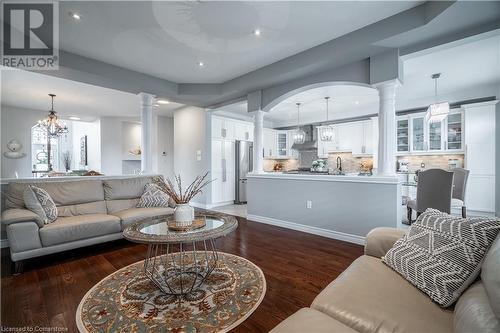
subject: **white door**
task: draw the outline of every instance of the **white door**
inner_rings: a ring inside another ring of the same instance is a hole
[[[276,146],[277,142],[276,135],[276,131],[272,129],[264,128],[264,134],[263,147],[264,151],[263,153],[263,157],[274,157],[276,154]]]
[[[224,154],[223,179],[223,201],[226,202],[230,201],[234,201],[235,197],[235,142],[226,140],[223,144]]]
[[[224,140],[220,139],[212,139],[212,165],[211,178],[212,182],[211,186],[212,190],[212,202],[214,203],[223,202],[223,165],[224,164],[223,160],[224,156],[223,152]]]

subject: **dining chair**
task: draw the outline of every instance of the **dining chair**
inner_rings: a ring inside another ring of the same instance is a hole
[[[443,212],[450,213],[451,205],[453,182],[454,173],[439,169],[430,169],[423,171],[418,172],[417,192],[416,199],[408,200],[407,205],[408,220],[410,225],[412,222],[412,211],[415,210],[417,214],[417,218],[428,208],[433,208]]]
[[[462,217],[466,219],[466,210],[465,199],[466,187],[468,178],[470,171],[466,169],[460,168],[456,168],[452,170],[454,175],[453,180],[453,189],[451,203],[451,207],[461,208]]]

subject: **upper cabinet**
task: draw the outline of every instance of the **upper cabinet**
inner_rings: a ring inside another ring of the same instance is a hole
[[[292,149],[293,141],[293,136],[294,130],[276,130],[268,128],[264,128],[263,155],[264,158],[275,159],[291,159],[298,158],[298,152]]]
[[[427,123],[425,119],[425,113],[421,113],[413,115],[398,116],[396,122],[396,153],[400,155],[408,153],[419,153],[459,151],[463,151],[463,113],[460,109],[459,111],[452,111],[448,117],[441,122]]]
[[[249,122],[227,118],[212,116],[212,138],[221,139],[232,140],[253,141],[253,124]]]

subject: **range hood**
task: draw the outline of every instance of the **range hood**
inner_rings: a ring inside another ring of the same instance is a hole
[[[291,148],[298,151],[316,151],[317,149],[317,131],[315,126],[311,125],[307,125],[300,128],[305,131],[305,142],[302,144],[293,143],[292,147]]]

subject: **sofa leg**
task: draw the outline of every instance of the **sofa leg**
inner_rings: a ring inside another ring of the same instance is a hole
[[[466,218],[466,206],[462,206],[461,208],[462,212],[462,217],[465,218]]]
[[[22,261],[18,261],[13,263],[13,275],[18,275],[22,273],[23,272],[24,262]]]

